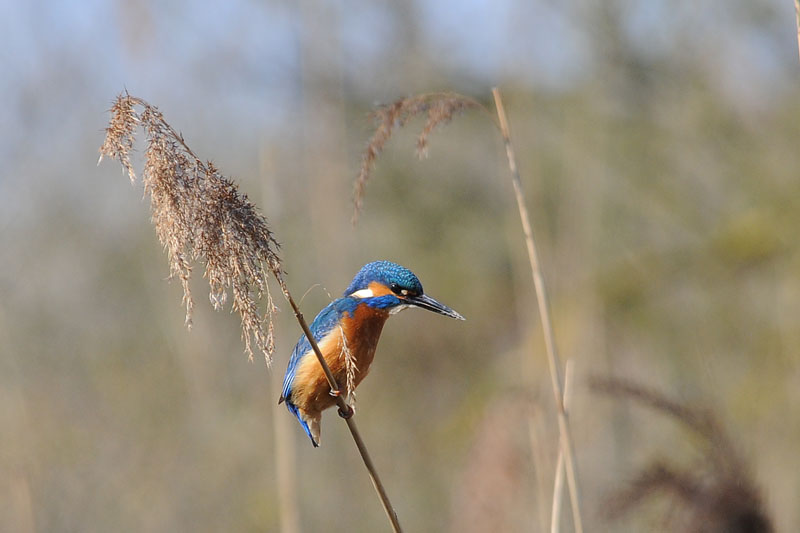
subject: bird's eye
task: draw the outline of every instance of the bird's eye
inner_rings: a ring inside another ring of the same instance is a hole
[[[399,295],[405,296],[407,295],[409,291],[405,289],[404,289],[396,283],[392,283],[390,286],[390,289],[394,294]]]

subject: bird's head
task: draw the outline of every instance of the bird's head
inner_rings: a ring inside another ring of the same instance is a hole
[[[459,313],[424,294],[422,285],[416,275],[408,269],[392,262],[386,261],[376,261],[365,265],[357,274],[345,292],[343,296],[359,299],[371,307],[384,309],[393,314],[409,307],[418,307],[460,320],[465,320]]]

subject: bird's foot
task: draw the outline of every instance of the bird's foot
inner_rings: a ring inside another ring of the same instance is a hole
[[[339,390],[330,390],[329,393],[331,397],[337,398],[341,395],[341,391]]]
[[[354,414],[355,410],[354,411],[353,407],[348,405],[346,411],[341,408],[339,408],[338,412],[339,416],[346,420],[351,418]]]

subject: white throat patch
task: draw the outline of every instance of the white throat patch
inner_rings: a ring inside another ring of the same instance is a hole
[[[410,307],[411,306],[406,304],[402,304],[396,306],[389,309],[389,313],[393,315],[398,313]]]
[[[370,298],[374,296],[374,294],[372,290],[367,288],[368,289],[363,289],[353,292],[355,293],[350,294],[350,297],[361,299],[368,298]]]

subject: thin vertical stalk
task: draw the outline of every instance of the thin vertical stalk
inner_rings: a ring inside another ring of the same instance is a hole
[[[798,52],[800,56],[800,0],[795,0],[796,22],[798,41]]]
[[[298,499],[296,453],[296,449],[293,443],[293,430],[290,418],[285,416],[283,412],[278,412],[277,404],[271,412],[271,418],[274,440],[274,454],[277,485],[280,489],[278,493],[279,523],[280,533],[301,533],[301,523]],[[262,186],[262,205],[271,198],[271,190],[275,185],[272,180],[272,176],[281,176],[281,172],[271,166],[274,158],[268,143],[262,141],[259,151],[259,181]],[[271,391],[281,391],[282,387],[281,375],[273,371],[268,373],[270,380]],[[279,206],[276,202],[276,205],[268,206],[266,210],[274,215]]]
[[[273,411],[273,426],[277,480],[279,488],[278,501],[280,512],[280,527],[281,533],[300,533],[300,522],[297,498],[297,479],[295,463],[295,449],[292,444],[292,438],[289,427],[289,418]],[[280,390],[281,384],[279,374],[271,371],[273,390]]]
[[[564,457],[563,450],[559,447],[556,464],[555,473],[551,518],[551,533],[558,533],[560,530],[560,523],[564,478]],[[574,359],[568,359],[566,363],[564,387],[564,405],[566,413],[569,414],[569,407],[572,387],[571,386],[574,369]]]
[[[402,530],[396,514],[369,454],[365,444],[357,428],[351,407],[347,404],[343,394],[338,394],[335,398],[339,413],[343,415],[357,447],[387,516],[395,533],[401,533]],[[286,298],[293,310],[295,316],[310,344],[325,374],[330,387],[332,391],[341,391],[339,387],[303,315],[288,290],[283,280],[279,278],[279,283]]]
[[[509,128],[499,89],[495,87],[492,91],[495,103],[501,131],[503,137],[514,189],[526,242],[545,343],[558,421],[561,447],[564,457],[575,529],[577,533],[583,533],[578,482],[574,454],[573,443],[564,404],[564,400],[558,355],[549,310],[549,304],[527,209],[524,202],[520,177],[510,136]]]

